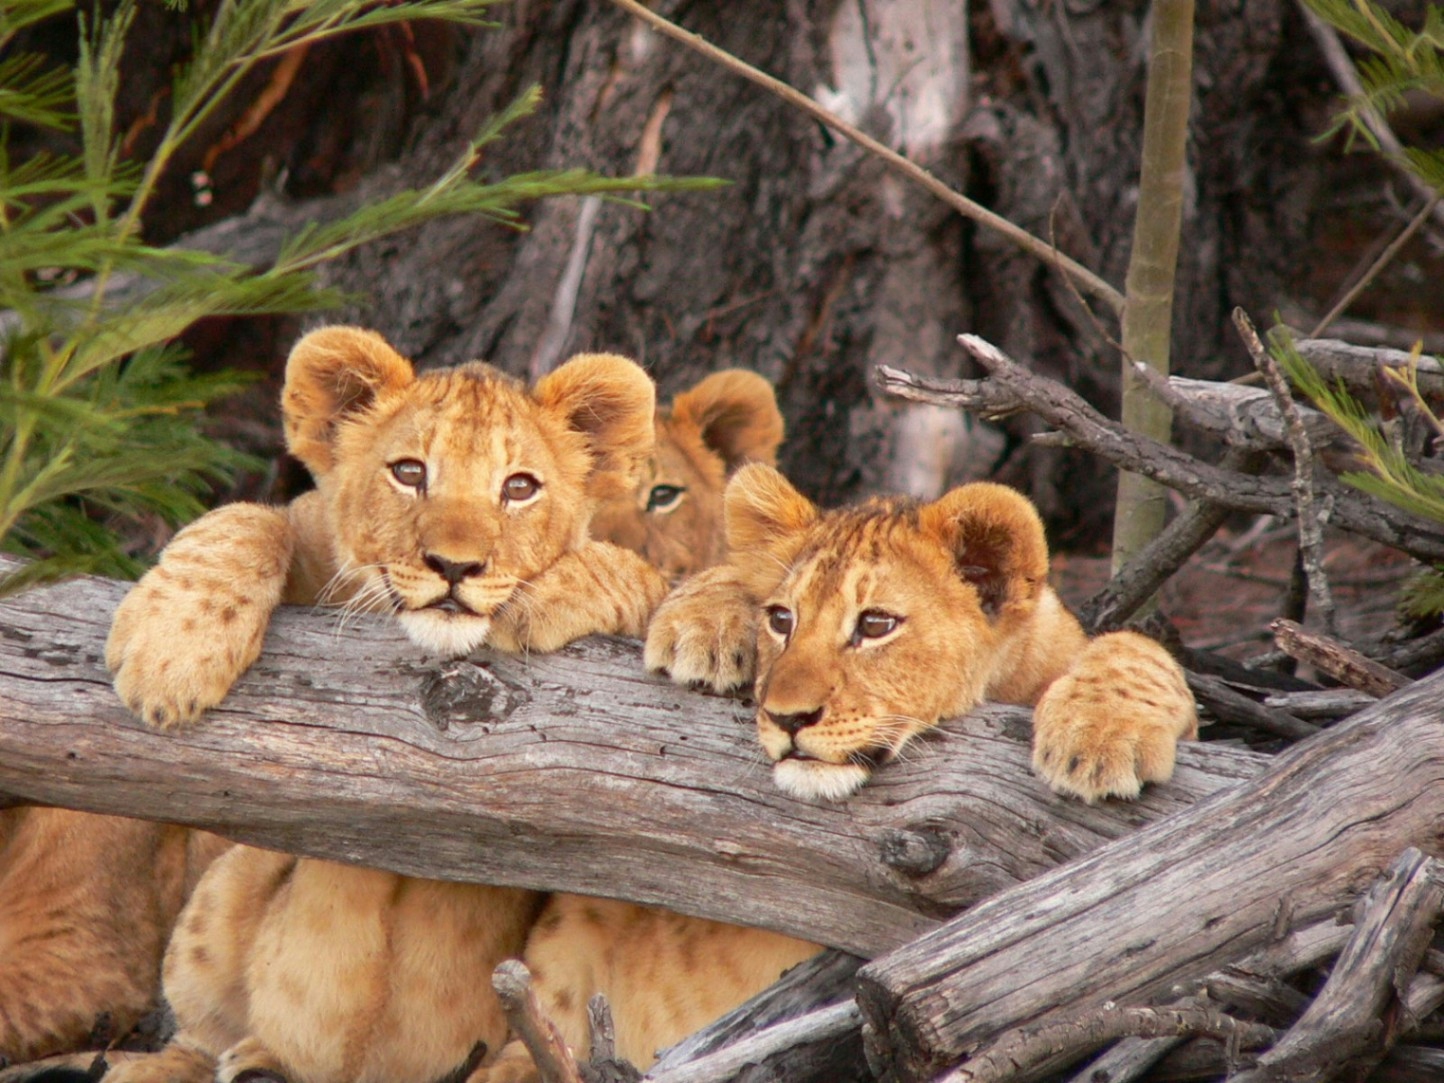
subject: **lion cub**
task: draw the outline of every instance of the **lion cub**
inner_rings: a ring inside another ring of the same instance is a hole
[[[1035,706],[1035,763],[1054,788],[1092,801],[1107,794],[1135,795],[1143,782],[1170,776],[1176,739],[1197,734],[1194,705],[1177,664],[1158,644],[1129,632],[1089,639],[1045,583],[1049,565],[1042,527],[1033,505],[1015,491],[991,483],[963,486],[931,504],[879,499],[852,509],[821,513],[769,466],[754,464],[737,471],[724,494],[729,561],[684,581],[657,610],[647,635],[646,664],[679,680],[726,690],[756,678],[757,732],[781,789],[803,799],[843,799],[854,792],[912,736],[989,698]],[[625,904],[554,895],[528,942],[526,960],[534,968],[539,999],[574,1049],[586,1038],[583,1006],[593,993],[605,992],[615,1013],[621,1054],[645,1068],[657,1047],[674,1042],[818,950],[816,945],[756,929],[740,928]],[[489,1083],[531,1083],[537,1072],[515,1041],[479,1078]]]
[[[804,799],[840,799],[856,791],[913,736],[988,699],[1034,706],[1033,766],[1054,790],[1092,802],[1108,796],[1134,797],[1147,782],[1171,777],[1176,741],[1197,734],[1195,706],[1180,668],[1160,645],[1141,635],[1121,631],[1090,640],[1047,583],[1048,555],[1041,522],[1031,502],[1010,488],[988,483],[965,484],[931,503],[879,498],[853,508],[822,513],[771,468],[752,464],[737,472],[725,492],[729,561],[682,584],[660,607],[649,628],[644,662],[677,681],[727,689],[755,679],[757,733],[780,789]]]
[[[771,384],[758,374],[738,368],[716,372],[673,398],[669,408],[657,410],[655,451],[644,466],[634,492],[601,502],[592,524],[593,535],[639,552],[674,582],[720,562],[725,556],[725,535],[722,522],[724,489],[729,475],[747,462],[774,464],[785,426]]]
[[[259,653],[271,612],[280,602],[329,603],[393,613],[414,642],[438,653],[459,656],[485,643],[505,650],[552,650],[591,632],[639,635],[667,584],[636,554],[589,538],[588,523],[596,502],[628,491],[653,445],[654,386],[635,363],[612,354],[579,355],[542,379],[530,394],[510,377],[480,363],[420,375],[374,331],[328,326],[301,338],[288,360],[282,406],[288,446],[316,478],[317,488],[283,508],[241,503],[215,509],[179,533],[117,609],[106,649],[121,699],[151,725],[166,727],[191,721],[222,698]]]
[[[257,655],[270,613],[279,601],[332,601],[394,613],[412,640],[440,654],[460,654],[486,643],[505,650],[549,650],[593,632],[640,636],[667,583],[636,553],[589,539],[588,521],[596,499],[630,490],[653,441],[654,385],[635,363],[608,354],[575,357],[528,389],[485,364],[418,374],[376,334],[335,326],[304,336],[288,361],[283,403],[288,444],[316,476],[317,489],[283,510],[244,505],[218,509],[183,531],[117,610],[108,651],[118,690],[136,712],[160,727],[180,724],[217,702]],[[305,1083],[428,1083],[473,1062],[472,1050],[501,1048],[507,1029],[489,983],[495,965],[520,952],[541,900],[534,892],[433,881],[237,846],[209,867],[179,919],[164,960],[164,989],[180,1026],[174,1044],[158,1055],[118,1064],[107,1078],[132,1081],[280,1078]]]

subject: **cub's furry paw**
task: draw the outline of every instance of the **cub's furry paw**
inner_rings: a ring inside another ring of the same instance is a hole
[[[288,1078],[276,1058],[257,1041],[253,1038],[245,1038],[222,1053],[217,1061],[214,1078],[217,1083],[289,1083]]]
[[[1194,701],[1179,667],[1160,645],[1140,635],[1125,632],[1106,635],[1092,641],[1070,671],[1053,683],[1039,701],[1034,711],[1033,767],[1055,792],[1080,798],[1090,803],[1109,796],[1135,798],[1145,782],[1165,782],[1173,772],[1177,740],[1197,735],[1197,719]]]
[[[291,552],[289,528],[281,512],[254,505],[231,505],[209,513],[177,535],[162,555],[161,562],[138,582],[116,609],[106,647],[106,660],[121,700],[148,724],[163,729],[190,722],[222,699],[259,654],[270,616],[280,599]]]
[[[753,600],[742,591],[729,567],[711,569],[687,580],[660,604],[648,628],[643,659],[648,670],[665,673],[676,683],[709,688],[722,693],[750,686],[755,674],[758,609]]]

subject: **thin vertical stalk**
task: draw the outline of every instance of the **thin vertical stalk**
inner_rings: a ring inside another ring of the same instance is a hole
[[[1186,150],[1191,100],[1194,0],[1154,0],[1145,111],[1139,198],[1127,281],[1122,333],[1123,341],[1122,421],[1130,430],[1167,442],[1171,440],[1172,412],[1132,370],[1131,361],[1142,361],[1165,377],[1169,370],[1171,319],[1187,167]],[[1166,489],[1134,473],[1120,475],[1111,560],[1115,573],[1162,530],[1166,510]]]

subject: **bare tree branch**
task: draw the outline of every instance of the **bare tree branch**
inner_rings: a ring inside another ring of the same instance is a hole
[[[158,734],[131,718],[115,696],[101,660],[109,616],[126,585],[97,579],[79,579],[0,600],[0,794],[92,811],[195,824],[255,844],[423,876],[625,897],[715,919],[753,923],[869,956],[902,943],[959,909],[1256,773],[1264,758],[1235,750],[1189,742],[1172,783],[1149,788],[1138,802],[1089,806],[1054,796],[1030,771],[1026,711],[988,707],[917,742],[860,794],[843,804],[797,802],[776,790],[756,745],[750,709],[736,700],[691,692],[644,673],[635,641],[592,639],[553,655],[519,658],[487,652],[447,663],[427,659],[387,620],[362,617],[338,626],[334,617],[285,607],[274,618],[262,657],[221,706],[188,730]],[[921,849],[932,855],[924,869],[913,857]]]

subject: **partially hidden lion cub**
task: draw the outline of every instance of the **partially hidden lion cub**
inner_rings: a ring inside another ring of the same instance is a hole
[[[117,610],[107,653],[120,695],[144,719],[162,728],[186,723],[220,700],[258,653],[270,613],[279,602],[325,600],[393,613],[413,640],[438,654],[461,654],[485,643],[506,650],[549,650],[593,632],[640,636],[667,582],[637,554],[588,537],[588,520],[596,499],[631,489],[653,442],[654,385],[637,365],[613,355],[579,355],[528,389],[479,363],[420,375],[375,333],[334,326],[304,336],[289,358],[283,404],[288,445],[316,477],[317,489],[282,509],[240,505],[217,509],[181,532]],[[496,963],[520,952],[541,900],[535,892],[436,882],[235,845],[209,867],[181,914],[164,959],[164,989],[179,1024],[176,1040],[160,1054],[117,1060],[105,1078],[118,1082],[277,1078],[307,1083],[430,1083],[502,1047],[507,1029],[489,983]]]
[[[785,428],[772,385],[758,374],[740,368],[715,372],[673,398],[669,406],[656,411],[656,448],[643,467],[634,491],[602,502],[592,522],[592,535],[640,552],[674,582],[724,559],[723,494],[729,476],[749,461],[774,465]]]
[[[47,807],[17,807],[0,811],[0,1064],[29,1061],[126,1034],[153,1004],[165,945],[176,917],[203,869],[232,843],[211,834],[175,826]]]

